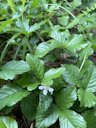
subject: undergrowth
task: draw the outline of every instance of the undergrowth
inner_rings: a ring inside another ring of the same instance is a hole
[[[56,128],[96,128],[96,62],[96,52],[95,54],[96,46],[96,0],[2,0],[0,3],[0,111],[0,128]]]

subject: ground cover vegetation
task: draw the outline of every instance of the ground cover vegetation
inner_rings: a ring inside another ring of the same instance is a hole
[[[96,55],[95,51],[96,49],[96,0],[1,0],[0,3],[0,128],[96,128]]]

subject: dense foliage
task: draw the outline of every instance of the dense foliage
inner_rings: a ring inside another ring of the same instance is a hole
[[[1,0],[0,3],[0,111],[0,128],[50,128],[48,127],[57,128],[96,128],[96,65],[95,67],[96,61],[95,55],[96,45],[96,0]]]

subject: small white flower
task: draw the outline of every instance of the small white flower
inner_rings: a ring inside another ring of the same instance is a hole
[[[54,90],[54,89],[50,87],[49,86],[48,90],[52,95]]]
[[[45,89],[43,91],[43,95],[47,95],[48,91],[49,90]]]
[[[43,91],[43,95],[47,95],[49,91],[52,95],[54,90],[54,89],[50,87],[44,86],[39,86],[39,90],[42,90]]]
[[[39,86],[39,90],[43,90],[44,88],[44,86]]]

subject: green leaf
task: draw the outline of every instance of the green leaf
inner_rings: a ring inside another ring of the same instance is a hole
[[[87,123],[87,128],[92,128],[90,127],[95,128],[96,128],[96,114],[94,110],[88,110],[90,111],[86,111],[83,116],[84,116],[85,119]]]
[[[16,22],[16,27],[17,25],[16,31],[24,34],[26,35],[30,34],[28,33],[29,29],[29,20],[24,18],[22,19],[24,20],[22,20],[18,18]]]
[[[21,86],[19,87],[25,88],[32,84],[33,84],[33,79],[36,80],[33,78],[31,77],[33,76],[26,73],[25,73],[21,76],[23,77],[18,78],[20,79],[15,80],[16,85]]]
[[[36,115],[38,103],[38,95],[36,93],[32,93],[34,94],[29,95],[21,101],[20,105],[21,107],[21,109],[24,115],[27,119],[28,120],[32,121],[33,120],[34,120]]]
[[[41,58],[45,56],[45,55],[51,51],[56,48],[56,44],[52,43],[44,42],[46,43],[40,43],[36,48],[35,54],[36,56]]]
[[[65,41],[69,36],[69,34],[70,36],[69,31],[61,32],[56,31],[52,31],[50,35],[50,37],[54,39],[55,40],[50,40],[47,42],[40,43],[36,48],[35,55],[41,58],[43,57],[48,53],[54,49],[59,48],[64,48],[63,45]]]
[[[77,16],[74,20],[73,18],[73,22],[72,20],[67,26],[67,29],[70,29],[76,25],[81,23],[83,15],[81,15]]]
[[[48,1],[46,0],[39,0],[38,2],[41,6],[42,4],[42,6],[46,11],[48,8]]]
[[[68,24],[69,16],[67,14],[66,16],[58,17],[58,23],[63,26],[66,26]]]
[[[88,76],[86,77],[86,75],[88,75],[89,73],[88,73],[89,72],[89,68],[91,68],[91,70],[93,69],[92,67],[93,67],[93,62],[91,60],[86,60],[80,72],[79,73],[81,75],[81,78],[83,75],[84,79],[87,78]],[[80,67],[81,66],[82,61],[80,61],[78,62],[78,67]],[[87,72],[87,73],[86,72]],[[84,75],[85,74],[85,75]],[[85,77],[84,77],[85,76]],[[80,87],[81,87],[81,86]]]
[[[40,23],[36,23],[30,26],[29,25],[29,19],[27,19],[23,18],[23,20],[17,19],[16,24],[16,26],[20,29],[17,29],[17,31],[26,35],[28,35],[32,32],[34,32],[39,29],[40,29],[40,28],[44,23],[45,25],[45,21],[41,21]]]
[[[96,67],[92,65],[92,68],[91,66],[88,72],[88,75],[85,77],[87,77],[87,81],[85,82],[88,83],[84,86],[87,91],[96,92]],[[87,74],[87,73],[86,72],[86,74]],[[83,88],[83,85],[82,86]]]
[[[8,19],[8,20],[1,22],[0,23],[1,23],[0,26],[0,32],[2,32],[7,26],[13,22],[13,19]]]
[[[91,47],[91,44],[89,45],[80,52],[79,57],[80,55],[80,60],[83,60],[85,56],[85,59],[92,55],[94,51],[93,50]]]
[[[39,97],[39,103],[37,111],[37,114],[43,113],[48,110],[48,109],[50,106],[52,102],[52,97],[48,95],[44,96],[46,95],[40,94]]]
[[[14,1],[12,0],[7,0],[7,1],[13,12],[15,12],[15,8]]]
[[[42,83],[40,84],[45,85],[50,85],[52,83],[52,80],[62,75],[60,74],[63,74],[64,70],[65,69],[61,67],[59,68],[55,68],[51,69],[46,72],[45,72],[43,80],[42,78]],[[51,83],[50,82],[51,80]]]
[[[52,97],[50,95],[46,95],[46,96],[42,94],[40,94],[39,97],[39,104],[37,110],[36,118],[37,126],[40,122],[41,123],[41,122],[43,120],[44,119],[37,116],[42,115],[50,108],[50,107],[52,103]],[[39,117],[41,121],[40,121],[39,123]],[[37,120],[37,118],[38,118],[38,119]],[[39,126],[38,125],[38,127],[39,127]]]
[[[56,106],[52,105],[54,106],[52,106],[45,112],[41,114],[38,114],[36,118],[36,126],[39,128],[48,127],[55,123],[57,121],[58,117],[58,112]]]
[[[70,34],[68,30],[63,31],[65,32],[60,32],[56,30],[53,30],[51,33],[50,37],[53,38],[57,46],[62,48],[62,47],[67,39],[69,38]]]
[[[31,8],[32,7],[36,7],[38,4],[38,0],[33,0]]]
[[[27,89],[28,91],[32,91],[36,89],[40,83],[39,81],[35,81],[34,83],[30,83],[32,84],[28,86]]]
[[[84,48],[89,44],[87,43],[85,43],[84,40],[84,36],[82,35],[75,35],[71,37],[69,37],[71,38],[67,40],[64,44],[64,48],[68,50],[68,51],[72,53],[77,53],[75,52]]]
[[[27,32],[34,32],[39,29],[40,29],[40,27],[46,22],[44,21],[39,22],[41,23],[36,23],[30,27],[29,31]]]
[[[60,128],[87,128],[86,125],[86,123],[83,117],[74,111],[70,110],[64,110],[66,111],[61,111],[59,117],[60,124]]]
[[[14,60],[9,62],[3,66],[1,66],[0,71],[0,79],[9,80],[7,79],[13,80],[11,79],[15,78],[15,76],[19,74],[23,74],[24,72],[28,72],[30,69],[29,65],[24,61],[23,60],[19,61],[16,61]]]
[[[67,65],[63,65],[61,66],[65,68],[63,75],[62,75],[64,80],[70,84],[75,85],[77,85],[79,81],[78,76],[79,68],[77,66],[70,64],[71,65],[65,64]]]
[[[63,33],[62,31],[61,33],[57,31],[52,31],[51,33],[51,37],[55,40],[51,40],[51,43],[41,43],[41,44],[37,46],[36,52],[35,54],[40,57],[41,57],[45,56],[48,52],[56,48],[61,48],[65,49],[64,48],[75,55],[77,51],[82,49],[86,47],[89,43],[85,43],[84,40],[84,36],[82,35],[77,35],[77,34],[73,36],[72,37],[71,35],[69,39],[69,34],[68,32]],[[67,38],[67,42],[66,40]]]
[[[95,97],[94,92],[96,92],[96,79],[95,81],[96,75],[96,68],[93,64],[89,63],[86,69],[84,65],[84,68],[80,71],[82,72],[83,70],[84,73],[83,78],[81,82],[81,87],[80,85],[81,89],[79,89],[78,94],[78,96],[81,106],[87,107],[91,108],[91,107],[95,106],[96,102],[96,95]],[[84,71],[85,68],[85,73]]]
[[[85,62],[87,61],[85,60],[89,58],[88,57],[92,55],[94,51],[93,50],[91,47],[91,44],[88,45],[88,46],[81,51],[79,57],[80,55],[80,60],[82,61],[79,71],[80,72],[83,67]]]
[[[2,111],[3,115],[10,115],[13,111],[15,107],[15,105],[12,106],[3,108]]]
[[[54,29],[51,33],[51,38],[52,38],[59,43],[57,44],[61,46],[62,43],[64,43],[66,38],[65,37],[66,33],[62,32],[59,32],[55,30]]]
[[[13,106],[14,105],[25,97],[31,93],[18,87],[14,87],[5,85],[6,86],[3,86],[0,90],[0,110],[4,108],[6,106]]]
[[[54,93],[55,92],[61,91],[59,90],[65,87],[67,87],[67,86],[66,82],[62,79],[62,75],[61,77],[59,77],[55,79],[54,78],[54,82],[52,86],[52,88],[54,89]]]
[[[96,96],[91,92],[87,90],[85,92],[83,89],[79,89],[78,92],[78,98],[80,102],[80,106],[82,106],[90,108],[96,105]]]
[[[74,8],[75,8],[81,5],[82,3],[82,1],[80,0],[73,0],[72,5]]]
[[[93,63],[89,61],[89,63],[87,60],[87,64],[86,62],[82,69],[80,73],[82,75],[83,73],[83,77],[81,82],[81,86],[80,87],[84,90],[86,90],[94,93],[95,91],[96,93],[96,79],[95,81],[96,73],[96,68],[93,64]]]
[[[77,99],[77,95],[76,88],[72,87],[70,87],[68,88],[62,89],[56,96],[56,103],[58,107],[62,110],[64,110],[64,109],[72,107],[72,106],[76,100]],[[66,101],[66,99],[67,99],[67,100]]]
[[[23,18],[24,9],[24,5],[25,7],[26,0],[21,0],[22,4],[22,16]]]
[[[29,64],[32,71],[36,76],[38,79],[42,79],[44,74],[44,65],[43,61],[40,60],[40,59],[33,55],[29,54],[27,54],[26,59],[27,63]]]
[[[17,123],[14,119],[9,117],[1,116],[0,119],[0,128],[18,128],[18,124]]]
[[[15,82],[19,87],[26,88],[26,86],[28,91],[32,91],[36,89],[40,83],[40,81],[38,81],[35,77],[31,77],[33,76],[26,73],[24,74],[23,74],[21,78],[17,80],[15,80]]]

